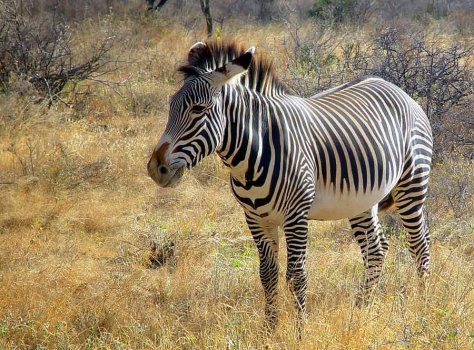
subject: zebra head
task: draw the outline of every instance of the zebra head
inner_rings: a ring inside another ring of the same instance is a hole
[[[179,69],[185,76],[183,85],[170,100],[169,118],[164,132],[154,150],[147,166],[150,177],[160,186],[165,187],[176,182],[181,176],[186,168],[191,168],[200,162],[205,157],[213,153],[223,142],[226,119],[222,109],[221,95],[223,86],[233,81],[245,73],[250,65],[254,51],[253,47],[238,57],[216,68],[212,67],[192,66],[193,60],[208,48],[205,43],[198,42],[191,47],[188,56],[189,65]]]

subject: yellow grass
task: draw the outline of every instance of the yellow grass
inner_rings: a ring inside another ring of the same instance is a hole
[[[420,288],[401,233],[395,230],[382,281],[370,307],[359,309],[353,305],[363,268],[358,248],[351,238],[345,221],[312,223],[310,229],[308,318],[302,341],[295,339],[293,306],[284,283],[285,257],[282,237],[280,284],[281,318],[275,335],[267,338],[263,332],[263,295],[258,276],[258,257],[240,209],[230,193],[226,171],[214,156],[188,174],[177,188],[158,189],[146,175],[146,164],[150,151],[164,128],[167,116],[167,97],[178,87],[180,77],[173,72],[189,45],[205,33],[185,31],[178,25],[166,26],[150,20],[140,23],[112,18],[105,24],[124,37],[114,53],[130,63],[110,78],[118,80],[128,79],[121,98],[102,86],[93,86],[94,95],[86,97],[76,109],[69,109],[59,104],[50,109],[15,96],[1,96],[0,165],[0,348],[73,349],[333,349],[474,349],[474,224],[472,213],[455,220],[449,205],[443,202],[432,203],[433,266],[428,291]],[[227,33],[276,56],[283,51],[284,27],[277,25],[255,27],[228,24]],[[175,241],[175,255],[160,268],[149,268],[150,245],[153,240]],[[78,35],[86,44],[98,39],[96,23],[84,23]],[[439,166],[432,186],[441,186],[450,169]],[[473,176],[472,162],[463,169],[468,176]],[[277,58],[282,68],[286,59]]]

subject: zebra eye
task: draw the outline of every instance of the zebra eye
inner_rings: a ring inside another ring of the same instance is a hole
[[[198,105],[196,105],[191,108],[191,112],[194,114],[199,114],[205,111],[206,107],[204,106]]]

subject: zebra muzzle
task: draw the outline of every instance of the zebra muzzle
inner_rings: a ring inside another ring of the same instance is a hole
[[[178,181],[184,173],[185,167],[183,166],[177,168],[175,167],[170,167],[169,165],[161,163],[158,159],[152,157],[148,163],[147,167],[148,173],[155,183],[161,187],[166,187],[176,185]]]

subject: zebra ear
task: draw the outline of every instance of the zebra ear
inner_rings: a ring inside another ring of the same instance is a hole
[[[243,74],[246,73],[251,63],[255,49],[256,48],[252,47],[243,54],[230,62],[219,68],[213,71],[210,75],[211,80],[211,84],[216,87],[219,87],[225,84],[231,83],[234,80],[238,78]]]
[[[190,47],[188,55],[188,62],[190,65],[194,65],[205,52],[205,51],[209,49],[206,43],[202,42],[199,41]]]

